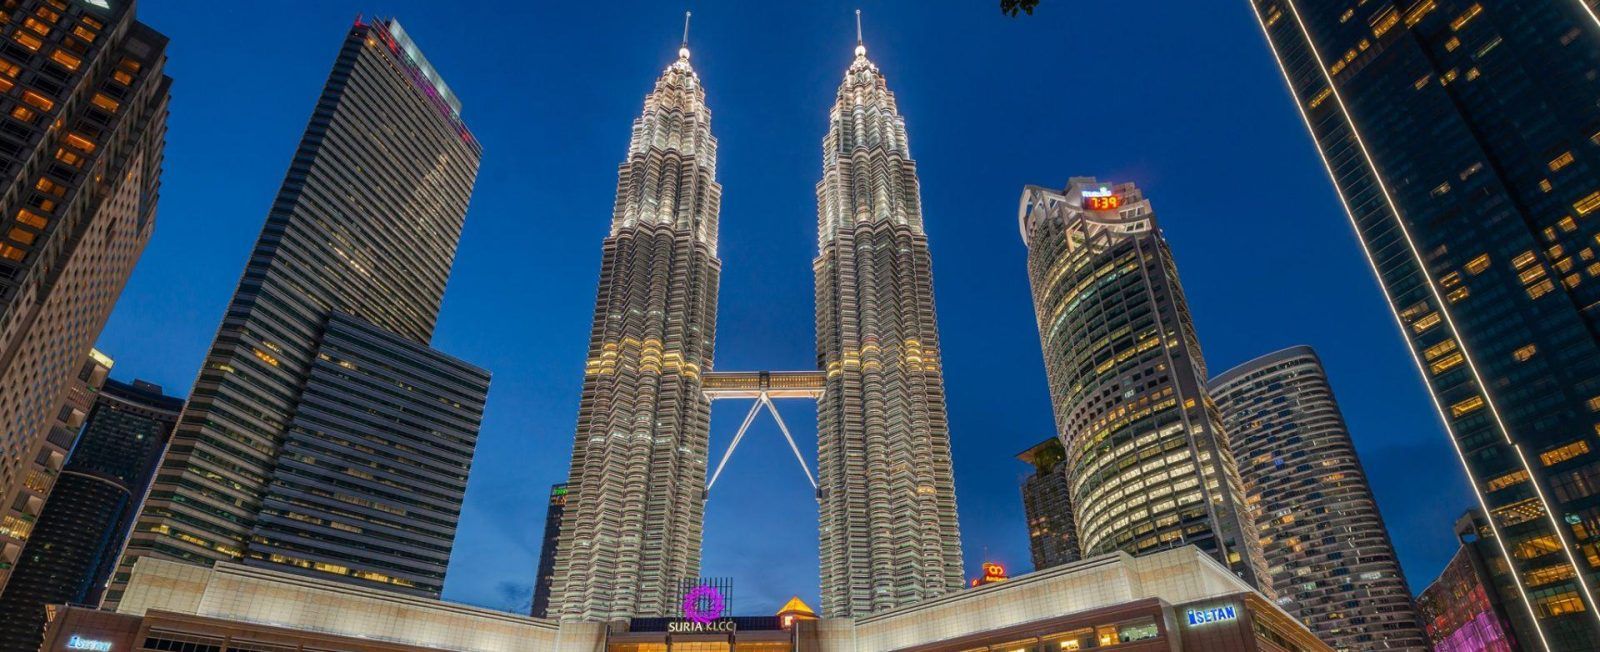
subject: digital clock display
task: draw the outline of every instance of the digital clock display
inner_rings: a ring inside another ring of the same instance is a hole
[[[1086,195],[1083,198],[1082,209],[1093,211],[1106,211],[1115,210],[1121,207],[1122,203],[1122,197],[1113,194],[1101,195]]]

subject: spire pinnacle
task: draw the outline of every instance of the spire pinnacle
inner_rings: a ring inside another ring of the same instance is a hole
[[[862,33],[861,14],[861,10],[856,9],[855,12],[857,39],[857,45],[855,52],[857,57],[865,56],[866,50],[864,45],[864,41]]]
[[[684,23],[683,35],[679,52],[679,58],[686,61],[690,56],[688,45],[688,39],[690,23],[690,19],[692,15],[691,11],[686,11]]]

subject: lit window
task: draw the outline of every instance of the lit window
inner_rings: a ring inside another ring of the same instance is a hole
[[[1421,333],[1436,325],[1442,320],[1438,313],[1429,313],[1412,324],[1412,328],[1415,333]]]
[[[22,98],[24,102],[37,108],[44,111],[49,111],[53,108],[54,104],[53,100],[43,95],[31,90],[26,90],[23,94]]]
[[[1600,208],[1600,191],[1596,191],[1588,195],[1576,202],[1573,206],[1577,213],[1581,216],[1586,215]]]
[[[98,93],[92,98],[92,103],[96,106],[101,108],[109,112],[116,112],[120,106],[118,102],[103,94]]]
[[[1578,440],[1550,450],[1540,454],[1540,460],[1546,466],[1552,466],[1590,452],[1590,448],[1585,440]]]
[[[18,211],[17,220],[22,223],[37,229],[44,229],[47,223],[46,219],[24,208]]]
[[[1481,4],[1475,3],[1451,22],[1451,29],[1454,31],[1459,31],[1467,24],[1483,12],[1483,8]]]
[[[34,18],[30,17],[25,19],[23,25],[27,28],[35,32],[40,36],[44,36],[48,35],[51,29],[49,25]]]
[[[1530,478],[1528,474],[1525,470],[1519,469],[1518,470],[1490,479],[1485,485],[1487,492],[1493,492],[1525,482]]]
[[[81,135],[76,133],[69,133],[66,137],[67,144],[72,147],[85,153],[92,153],[96,147],[94,143]]]
[[[1450,354],[1431,363],[1430,366],[1432,373],[1437,374],[1447,371],[1459,365],[1464,362],[1464,354],[1457,352]]]
[[[19,30],[13,33],[12,37],[14,41],[22,45],[31,51],[37,51],[43,44],[41,39],[29,32]]]
[[[1572,164],[1575,160],[1573,153],[1569,151],[1558,156],[1547,164],[1549,168],[1552,172],[1558,171]]]
[[[1519,362],[1524,362],[1534,356],[1537,351],[1537,346],[1530,344],[1519,348],[1513,352],[1513,357]]]
[[[24,245],[32,245],[36,238],[36,234],[18,227],[13,227],[8,234],[8,238],[15,242]]]
[[[60,197],[64,196],[65,192],[65,187],[53,181],[46,177],[41,177],[36,184],[36,189],[42,192],[45,192]]]
[[[94,41],[98,34],[81,25],[76,27],[71,31],[74,35],[86,41],[90,42]]]
[[[1513,259],[1513,266],[1517,269],[1522,269],[1536,260],[1535,254],[1529,250],[1520,254]]]
[[[1531,299],[1537,299],[1549,293],[1554,290],[1554,285],[1548,278],[1534,285],[1527,288],[1527,293]]]
[[[124,71],[119,70],[113,72],[112,79],[125,86],[131,85],[133,81],[132,75]]]
[[[31,123],[36,115],[33,111],[24,106],[18,105],[11,110],[10,114],[13,118],[26,123]]]
[[[1475,275],[1483,272],[1490,266],[1490,257],[1486,254],[1482,254],[1467,263],[1466,270],[1470,273]]]
[[[1460,417],[1473,412],[1483,407],[1485,402],[1481,396],[1474,396],[1450,406],[1453,417]]]
[[[81,58],[66,52],[60,49],[57,49],[49,55],[51,60],[69,70],[76,71],[82,64]]]

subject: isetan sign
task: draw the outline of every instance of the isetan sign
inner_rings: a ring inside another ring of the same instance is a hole
[[[66,644],[66,648],[72,650],[79,650],[91,652],[111,652],[112,648],[112,643],[108,641],[85,638],[78,635],[72,635]]]
[[[730,618],[705,622],[687,621],[676,621],[668,623],[667,629],[668,633],[732,633],[736,631],[736,622]]]
[[[1188,626],[1198,626],[1218,622],[1237,620],[1236,606],[1230,605],[1206,609],[1191,609],[1186,611]]]

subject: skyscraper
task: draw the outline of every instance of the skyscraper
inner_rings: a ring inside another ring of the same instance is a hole
[[[924,230],[916,165],[910,154],[905,123],[884,78],[859,41],[829,116],[829,130],[823,141],[823,177],[817,185],[819,253],[814,262],[818,366],[827,374],[826,391],[818,403],[821,599],[825,617],[854,617],[939,596],[962,587],[962,560],[928,242]]]
[[[1461,546],[1437,578],[1418,595],[1416,603],[1434,652],[1508,652],[1546,649],[1534,628],[1529,613],[1518,594],[1486,519],[1479,510],[1471,510],[1456,522],[1456,534]]]
[[[701,390],[701,376],[712,368],[720,261],[716,255],[721,186],[715,181],[717,140],[712,136],[704,89],[690,64],[686,43],[646,97],[620,173],[610,233],[604,242],[600,278],[569,479],[567,502],[559,533],[551,601],[562,619],[605,620],[675,614],[673,598],[680,581],[698,577],[704,508],[710,403]]]
[[[50,442],[53,420],[152,232],[165,136],[170,80],[164,74],[166,38],[135,20],[133,3],[53,0],[10,2],[0,12],[0,92],[6,96],[0,133],[0,324],[0,425],[0,519],[0,586],[22,549],[29,524],[38,516],[64,457],[62,442]]]
[[[0,597],[0,650],[23,652],[38,649],[45,619],[45,606],[59,604],[96,604],[115,564],[136,510],[155,472],[184,400],[163,395],[160,387],[140,380],[128,385],[113,380],[105,382],[88,413],[87,420],[12,577]]]
[[[1330,646],[1342,650],[1424,649],[1427,643],[1411,601],[1411,595],[1319,357],[1310,347],[1296,346],[1259,357],[1212,378],[1209,385],[1241,477],[1280,604]]]
[[[426,595],[438,595],[488,382],[486,373],[428,348],[482,152],[460,118],[460,104],[397,21],[383,20],[352,25],[203,367],[106,599],[115,604],[133,561],[148,556],[199,564],[228,560]]]
[[[560,483],[553,486],[550,491],[538,565],[532,597],[530,615],[536,617],[547,617],[551,600],[551,591],[555,575],[555,560],[561,523],[565,508],[568,492],[567,483]]]
[[[1119,550],[1135,554],[1192,544],[1205,550],[1270,596],[1265,563],[1244,500],[1244,492],[1217,413],[1205,388],[1206,368],[1171,252],[1157,226],[1151,204],[1134,184],[1105,185],[1092,178],[1073,178],[1061,192],[1030,185],[1023,192],[1019,216],[1022,236],[1028,247],[1028,269],[1057,427],[1066,447],[1066,468],[1081,553],[1087,557]]]
[[[1065,471],[1066,452],[1060,438],[1053,436],[1018,455],[1018,459],[1033,465],[1034,473],[1025,479],[1021,489],[1029,534],[1031,558],[1036,571],[1072,562],[1081,559],[1073,519],[1070,486]]]
[[[1594,308],[1600,296],[1600,104],[1600,21],[1584,0],[1448,0],[1350,3],[1307,0],[1251,0],[1259,21],[1390,303],[1500,543],[1516,572],[1516,584],[1539,615],[1539,628],[1550,649],[1600,648],[1600,606],[1595,600],[1600,543],[1600,439],[1600,312]]]
[[[62,393],[58,408],[50,425],[49,433],[31,464],[25,467],[26,471],[18,496],[8,505],[0,505],[0,540],[4,540],[3,555],[0,560],[0,589],[9,579],[9,575],[19,560],[43,509],[70,451],[74,445],[102,386],[106,381],[114,361],[97,350],[91,348],[74,378]]]

